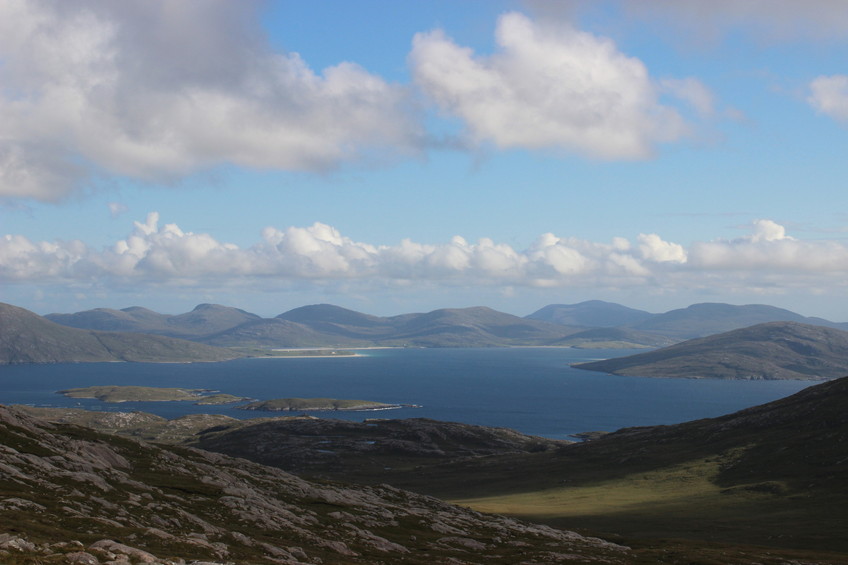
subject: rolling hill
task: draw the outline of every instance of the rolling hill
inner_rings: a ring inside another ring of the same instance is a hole
[[[626,307],[618,304],[594,300],[569,305],[557,304],[549,305],[531,314],[527,318],[589,328],[615,328],[665,337],[674,342],[711,335],[767,322],[796,322],[848,330],[848,323],[838,323],[820,318],[806,317],[788,310],[766,305],[735,305],[720,303],[701,303],[659,314],[655,314]],[[635,342],[649,342],[643,337]]]
[[[848,324],[833,322],[819,318],[806,317],[788,310],[766,305],[734,305],[719,303],[702,303],[660,314],[630,326],[633,329],[681,340],[707,336],[769,322],[795,322],[848,330]]]
[[[525,317],[527,318],[570,326],[595,327],[606,327],[631,326],[652,318],[657,315],[641,310],[633,309],[622,305],[598,300],[591,300],[575,304],[554,304],[546,306]]]
[[[458,501],[477,510],[503,512],[563,527],[577,527],[621,534],[624,544],[637,539],[684,539],[788,548],[823,553],[818,559],[808,553],[799,563],[843,562],[848,554],[848,540],[843,536],[848,504],[848,476],[844,468],[848,459],[848,377],[810,387],[784,399],[719,417],[675,425],[624,429],[584,443],[565,446],[557,451],[453,466],[431,473],[426,483],[405,486]],[[748,559],[702,553],[697,563],[748,563]],[[475,477],[475,481],[459,482],[460,468]],[[841,553],[841,557],[824,554],[828,551]]]
[[[630,376],[742,379],[833,379],[848,374],[848,332],[819,326],[789,322],[771,322],[680,343],[661,349],[629,356],[573,365],[577,368]]]
[[[378,317],[327,304],[304,306],[268,319],[234,308],[202,303],[189,313],[174,316],[162,315],[138,307],[121,310],[98,309],[74,314],[50,314],[45,318],[65,325],[93,330],[116,329],[177,337],[217,346],[267,348],[401,346],[428,347],[489,347],[519,345],[546,345],[578,330],[562,325],[522,318],[483,307],[438,310],[427,313],[408,314],[391,317]]]
[[[407,343],[428,347],[461,347],[527,345],[547,345],[555,340],[575,332],[575,328],[533,320],[529,320],[483,307],[457,309],[442,309],[423,314],[410,314],[389,318],[395,329],[393,335],[383,339],[384,342]]]
[[[399,346],[432,347],[564,346],[569,347],[660,347],[686,340],[767,322],[790,321],[848,330],[848,324],[831,322],[820,318],[808,318],[787,310],[763,305],[698,304],[661,314],[654,314],[603,301],[589,301],[571,305],[549,305],[524,318],[482,307],[437,310],[426,313],[411,313],[388,317],[373,316],[329,304],[308,305],[291,310],[272,318],[263,318],[240,309],[212,304],[202,304],[186,314],[164,315],[137,306],[120,310],[98,309],[72,314],[48,314],[45,318],[66,326],[92,330],[140,332],[192,340],[217,346],[273,348]]]
[[[70,314],[48,314],[44,318],[59,324],[80,329],[107,331],[124,331],[162,335],[190,339],[198,339],[230,329],[245,323],[263,319],[258,316],[236,308],[212,304],[200,304],[190,312],[177,315],[165,315],[140,307],[132,307],[120,310],[101,308]]]
[[[593,348],[655,348],[673,345],[677,340],[665,336],[631,329],[624,327],[600,327],[577,332],[557,341],[551,343],[551,345],[586,349]]]
[[[240,354],[231,350],[211,347],[189,341],[160,336],[120,332],[107,332],[76,329],[60,325],[19,307],[0,303],[0,364],[84,362],[131,361],[142,362],[194,362],[219,361],[237,358]]]

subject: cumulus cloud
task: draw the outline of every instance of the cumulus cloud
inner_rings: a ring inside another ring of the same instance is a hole
[[[710,271],[767,272],[792,272],[802,275],[816,276],[830,274],[845,274],[848,270],[848,244],[836,241],[801,241],[787,235],[784,227],[770,220],[756,220],[753,224],[753,233],[745,237],[727,241],[720,240],[695,243],[689,251],[689,263],[696,268]]]
[[[639,248],[641,255],[645,260],[663,263],[685,263],[687,260],[687,254],[682,245],[665,241],[657,234],[641,234],[638,236]]]
[[[642,62],[619,51],[613,41],[566,25],[545,25],[516,12],[500,16],[495,34],[499,51],[488,57],[475,55],[471,49],[458,45],[440,30],[416,34],[409,59],[417,85],[446,112],[462,119],[474,141],[491,143],[501,148],[555,149],[575,152],[601,159],[642,159],[651,155],[657,143],[676,140],[687,134],[687,126],[676,109],[659,103],[659,89]],[[696,93],[693,81],[686,96],[704,107],[706,90]]]
[[[848,122],[848,76],[844,75],[819,76],[810,83],[810,94],[807,99],[808,103],[818,112],[842,122]]]
[[[56,200],[78,189],[97,175],[127,175],[150,182],[170,179],[222,163],[284,170],[326,170],[349,160],[360,159],[378,146],[387,153],[414,151],[422,135],[409,110],[407,90],[387,82],[353,63],[344,62],[315,73],[296,53],[276,53],[266,44],[258,22],[258,2],[144,0],[73,2],[9,0],[0,3],[0,177],[0,197]]]
[[[375,245],[350,239],[328,224],[316,223],[308,227],[264,228],[257,242],[246,248],[218,240],[211,234],[189,232],[172,223],[161,224],[159,215],[153,211],[144,221],[135,221],[129,235],[106,248],[97,250],[80,241],[34,242],[24,236],[10,234],[0,237],[0,282],[32,285],[73,284],[79,287],[144,289],[149,285],[171,284],[204,291],[239,286],[274,288],[301,283],[343,285],[349,293],[357,284],[368,288],[438,286],[507,289],[511,292],[520,287],[613,289],[630,288],[665,291],[738,287],[750,289],[765,285],[773,289],[819,285],[825,280],[844,281],[848,271],[848,245],[839,241],[805,241],[791,237],[780,224],[764,218],[751,223],[749,234],[738,239],[695,242],[687,248],[654,234],[639,234],[634,241],[619,236],[605,243],[547,233],[539,236],[529,247],[520,250],[485,237],[473,243],[457,235],[444,243],[421,243],[406,239],[395,245]]]

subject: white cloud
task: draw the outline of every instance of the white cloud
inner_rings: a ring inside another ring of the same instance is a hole
[[[644,259],[656,262],[685,263],[687,259],[687,255],[685,250],[682,245],[664,241],[658,234],[640,234],[638,237],[640,254]]]
[[[379,146],[386,153],[415,151],[422,135],[408,110],[406,89],[389,83],[352,63],[344,62],[316,74],[296,53],[276,53],[262,41],[257,2],[137,0],[117,2],[32,2],[25,0],[6,0],[0,4],[0,125],[0,197],[57,200],[80,188],[97,174],[127,175],[152,182],[173,178],[222,163],[285,170],[326,170],[346,161],[374,156],[368,150]]]
[[[810,95],[807,99],[808,103],[817,111],[842,122],[848,122],[848,76],[844,75],[819,76],[810,83]]]
[[[765,219],[758,219],[753,222],[754,232],[748,239],[753,243],[786,240],[794,240],[794,238],[786,235],[786,231],[784,227],[771,220]]]
[[[821,289],[823,285],[843,286],[848,272],[848,244],[837,240],[807,241],[790,237],[783,226],[765,218],[752,222],[749,235],[737,239],[694,242],[687,248],[653,234],[639,234],[633,242],[620,236],[607,243],[547,233],[539,236],[527,249],[520,250],[487,238],[472,243],[457,235],[445,243],[419,243],[407,239],[390,246],[354,241],[327,224],[317,223],[307,227],[264,228],[257,243],[245,248],[217,240],[212,234],[189,232],[172,223],[162,225],[156,212],[135,223],[129,235],[100,251],[79,241],[35,242],[24,236],[10,234],[0,237],[0,282],[36,286],[73,284],[78,290],[131,289],[135,291],[159,285],[173,285],[202,292],[228,287],[273,290],[303,283],[343,286],[346,293],[366,292],[381,288],[406,288],[411,292],[424,287],[515,289],[536,287],[604,290],[625,288],[667,292],[700,290],[715,292],[724,289],[769,289],[770,293],[790,288]]]
[[[750,236],[728,241],[701,242],[693,244],[689,252],[689,263],[698,270],[711,271],[736,271],[742,273],[751,273],[753,278],[760,274],[793,272],[802,277],[814,278],[828,274],[844,276],[848,271],[848,245],[838,241],[802,241],[786,235],[784,227],[770,220],[755,220],[753,224],[754,231]]]
[[[651,155],[657,143],[677,140],[687,133],[687,126],[674,108],[658,103],[659,89],[640,60],[621,53],[611,40],[564,25],[554,26],[536,22],[519,13],[507,13],[498,20],[496,36],[499,52],[488,57],[476,56],[471,49],[457,45],[440,30],[416,34],[410,59],[417,85],[445,111],[462,119],[474,141],[492,143],[501,148],[551,149],[571,151],[602,159],[642,159]],[[696,94],[694,81],[689,86],[688,99],[704,107],[707,93],[704,87]]]

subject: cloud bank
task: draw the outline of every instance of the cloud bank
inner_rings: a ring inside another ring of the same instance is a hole
[[[753,221],[749,235],[736,239],[696,242],[688,247],[662,239],[658,234],[639,234],[633,242],[620,236],[607,243],[543,233],[523,251],[485,238],[473,243],[457,236],[442,244],[429,244],[405,240],[390,246],[353,241],[329,225],[317,223],[307,227],[265,228],[258,242],[245,248],[217,240],[212,235],[185,231],[175,224],[161,224],[155,211],[142,222],[135,222],[130,234],[107,248],[95,249],[80,241],[34,242],[23,236],[9,234],[0,238],[0,282],[8,284],[94,286],[115,288],[176,285],[186,288],[210,289],[241,286],[272,289],[291,284],[359,284],[371,289],[386,286],[442,285],[448,287],[482,287],[588,288],[603,289],[638,288],[670,290],[757,288],[783,289],[825,286],[844,287],[848,268],[848,245],[839,241],[802,241],[787,235],[784,227],[770,220]]]

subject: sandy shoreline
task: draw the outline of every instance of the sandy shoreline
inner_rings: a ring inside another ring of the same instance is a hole
[[[368,355],[357,353],[357,351],[364,351],[386,349],[399,349],[398,347],[382,346],[374,346],[370,347],[342,348],[277,348],[269,350],[272,354],[252,356],[249,358],[262,359],[293,359],[316,358],[342,358],[365,357]],[[315,352],[324,351],[328,352],[337,351],[344,351],[345,353],[336,355],[331,353],[311,355],[275,355],[274,352],[290,352],[295,353],[300,351],[307,352]]]

